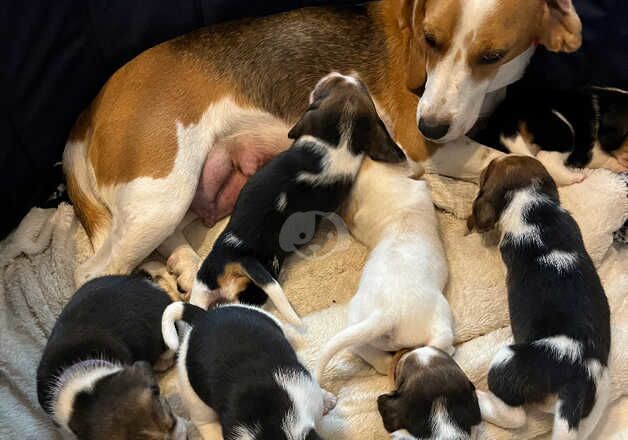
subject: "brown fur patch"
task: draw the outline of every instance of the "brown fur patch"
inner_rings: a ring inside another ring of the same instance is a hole
[[[117,71],[107,83],[93,103],[90,111],[77,126],[89,126],[92,130],[87,152],[99,186],[128,182],[140,176],[163,178],[171,172],[178,149],[176,134],[177,121],[185,125],[196,122],[211,103],[229,95],[239,105],[261,109],[289,123],[293,123],[306,106],[309,92],[319,79],[333,69],[345,73],[355,70],[368,86],[374,98],[390,116],[403,146],[415,160],[426,159],[426,153],[414,119],[418,99],[402,85],[409,83],[408,72],[424,71],[424,61],[416,47],[409,47],[414,38],[404,38],[398,27],[398,10],[392,11],[391,4],[400,7],[398,2],[380,2],[352,9],[310,8],[258,19],[230,22],[203,29],[165,43],[148,50]],[[84,134],[85,130],[77,128],[76,136]]]
[[[218,285],[220,286],[223,296],[230,301],[234,301],[237,299],[237,295],[245,289],[247,285],[251,282],[241,264],[237,262],[233,262],[225,265],[223,272],[217,279]]]

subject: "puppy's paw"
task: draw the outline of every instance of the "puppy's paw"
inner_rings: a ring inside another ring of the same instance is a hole
[[[540,151],[536,157],[545,167],[555,182],[557,186],[566,186],[585,181],[586,175],[583,171],[567,167],[564,162],[567,154],[563,153],[550,151]]]
[[[137,270],[144,272],[149,275],[152,281],[164,290],[173,301],[179,301],[180,297],[176,280],[168,271],[165,265],[158,261],[148,261],[139,266]]]
[[[195,278],[201,263],[200,258],[193,249],[188,246],[181,246],[174,251],[167,260],[168,271],[173,274],[176,278],[179,291],[183,293],[182,297],[188,298],[192,289]]]

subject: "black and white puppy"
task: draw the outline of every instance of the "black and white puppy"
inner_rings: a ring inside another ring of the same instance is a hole
[[[394,358],[391,369],[395,390],[378,398],[378,408],[385,427],[391,434],[393,440],[433,439],[446,440],[463,440],[476,438],[478,426],[483,419],[507,428],[521,426],[525,421],[525,415],[511,408],[489,394],[476,389],[465,373],[448,353],[431,346],[425,346],[410,350],[400,351]]]
[[[310,105],[306,112],[287,135],[295,141],[291,147],[280,154],[250,178],[241,191],[229,222],[198,271],[191,295],[191,303],[207,308],[214,301],[223,300],[262,304],[268,295],[278,310],[290,323],[299,324],[300,320],[288,301],[277,279],[285,257],[293,251],[295,243],[303,244],[303,232],[310,229],[311,216],[302,215],[309,212],[332,213],[338,209],[349,193],[365,154],[378,161],[397,162],[405,161],[405,155],[389,134],[378,114],[366,86],[358,78],[331,73],[320,80],[310,95]]]
[[[60,315],[50,335],[37,371],[37,389],[40,405],[63,428],[74,433],[80,439],[101,440],[147,439],[165,439],[180,440],[186,438],[185,422],[174,416],[166,400],[161,397],[157,380],[150,364],[166,363],[165,367],[174,364],[174,352],[168,352],[161,336],[161,319],[163,312],[171,302],[167,294],[146,279],[126,276],[108,276],[95,279],[83,285],[73,296]]]
[[[335,397],[323,390],[299,361],[278,320],[266,312],[254,307],[236,304],[219,306],[207,311],[193,305],[180,302],[171,305],[164,311],[162,324],[164,341],[173,350],[178,350],[179,391],[193,422],[205,438],[223,438],[233,440],[319,440],[316,428],[323,415],[335,405]],[[175,325],[178,321],[192,326],[184,329],[181,345]]]
[[[478,134],[477,140],[486,145],[516,154],[537,155],[540,150],[564,153],[564,164],[570,167],[583,168],[607,168],[617,172],[628,170],[628,92],[620,89],[594,87],[571,90],[544,90],[530,89],[516,85],[510,87],[506,98],[497,108],[489,120],[486,128]]]
[[[508,405],[515,407],[530,403],[543,403],[547,397],[555,397],[553,439],[587,438],[595,427],[607,403],[610,382],[607,364],[611,342],[609,305],[598,275],[590,257],[585,249],[579,227],[569,213],[561,207],[555,183],[542,165],[534,158],[522,156],[507,156],[493,161],[481,175],[479,193],[473,205],[473,213],[468,222],[469,229],[487,231],[497,224],[501,232],[500,250],[507,269],[507,282],[510,316],[514,343],[500,350],[493,360],[488,376],[489,390]]]

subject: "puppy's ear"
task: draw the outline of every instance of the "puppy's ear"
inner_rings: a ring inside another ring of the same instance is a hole
[[[310,133],[312,130],[312,117],[309,110],[303,114],[301,118],[290,130],[288,134],[288,138],[295,140],[302,136],[302,135]]]
[[[492,393],[476,390],[476,394],[482,419],[501,427],[509,429],[513,429],[518,428],[524,425],[526,421],[526,414],[522,407],[513,407],[508,405]]]
[[[398,163],[406,160],[406,156],[404,152],[394,140],[382,122],[378,122],[369,129],[362,129],[358,126],[354,129],[351,142],[355,147],[354,151],[361,149],[370,157],[376,161],[392,163]]]
[[[404,428],[403,409],[403,404],[398,393],[396,392],[391,392],[391,393],[380,395],[377,400],[378,408],[380,414],[382,418],[385,429],[389,432],[393,432]]]
[[[340,140],[340,131],[338,126],[339,120],[339,116],[332,111],[309,107],[298,122],[292,128],[288,134],[289,138],[295,140],[305,135],[310,135],[326,142],[332,145],[337,145]]]
[[[544,45],[549,50],[555,52],[573,52],[580,48],[582,41],[581,30],[582,32],[582,25],[579,17],[572,3],[572,0],[546,0],[543,9],[543,15],[540,27],[539,43]]]
[[[467,220],[467,227],[470,232],[474,230],[480,232],[484,232],[488,231],[494,227],[498,219],[498,214],[494,205],[492,198],[489,194],[480,194],[475,200],[473,204],[473,210],[471,215]]]

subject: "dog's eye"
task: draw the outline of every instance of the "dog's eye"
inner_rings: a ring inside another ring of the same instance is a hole
[[[427,45],[433,48],[436,48],[438,45],[438,43],[435,36],[434,35],[429,33],[430,32],[424,32],[424,38]]]
[[[487,52],[481,55],[480,60],[479,58],[479,63],[487,65],[496,63],[501,60],[504,56],[504,52],[502,51],[490,51],[492,52]]]

